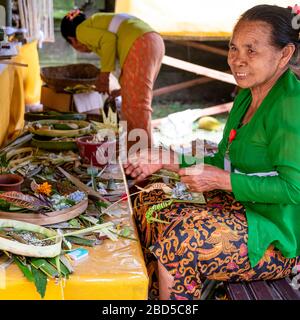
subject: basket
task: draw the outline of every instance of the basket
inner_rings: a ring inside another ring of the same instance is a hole
[[[95,66],[91,64],[69,64],[71,65],[49,67],[45,67],[41,68],[41,77],[44,82],[51,88],[58,92],[64,92],[64,89],[69,86],[74,86],[78,84],[87,85],[95,85],[96,80],[101,70]]]

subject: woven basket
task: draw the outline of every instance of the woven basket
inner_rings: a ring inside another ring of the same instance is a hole
[[[66,87],[70,86],[74,86],[78,84],[89,85],[94,85],[96,81],[97,76],[99,75],[100,71],[97,67],[91,64],[70,64],[70,65],[51,67],[45,67],[41,68],[41,77],[44,82],[51,88],[58,92],[63,92]]]

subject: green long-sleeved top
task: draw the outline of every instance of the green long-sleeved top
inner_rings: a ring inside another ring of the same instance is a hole
[[[136,39],[148,32],[155,32],[152,28],[142,20],[135,18],[131,18],[122,22],[116,34],[109,31],[107,31],[111,21],[115,15],[114,13],[96,13],[81,23],[76,29],[76,37],[78,41],[86,45],[88,48],[99,56],[101,60],[101,72],[110,72],[115,70],[115,64],[117,59],[119,59],[120,65],[122,67],[129,51]]]
[[[224,156],[227,148],[230,129],[237,129],[237,134],[229,148],[229,155],[233,170],[235,169],[244,174],[231,172],[232,191],[236,200],[240,201],[245,206],[248,225],[248,252],[251,266],[255,266],[263,256],[270,243],[277,247],[285,257],[290,258],[300,256],[300,82],[291,71],[287,70],[278,80],[265,98],[252,118],[247,124],[239,128],[238,127],[250,104],[252,97],[249,89],[243,89],[236,98],[224,130],[224,134],[219,146],[218,153],[213,157],[205,158],[205,162],[224,169]],[[278,176],[250,176],[245,174],[277,171]]]

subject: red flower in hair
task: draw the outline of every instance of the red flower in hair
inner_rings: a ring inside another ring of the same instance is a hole
[[[296,5],[293,6],[295,7],[289,6],[287,7],[292,10],[293,13],[297,15],[300,14],[300,5],[299,7],[296,3]]]
[[[81,13],[82,12],[78,9],[74,9],[72,10],[66,14],[66,18],[71,21]]]

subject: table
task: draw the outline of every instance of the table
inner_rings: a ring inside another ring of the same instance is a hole
[[[92,248],[87,248],[89,252],[89,257],[85,260],[80,262],[74,267],[75,271],[64,284],[63,293],[60,285],[56,284],[54,280],[50,280],[47,285],[45,300],[59,300],[63,299],[70,300],[116,300],[120,299],[125,300],[140,300],[147,299],[148,293],[148,277],[139,241],[124,239],[119,239],[118,241],[104,240],[103,244],[98,245]],[[34,284],[28,281],[22,274],[16,265],[12,264],[7,268],[5,276],[6,283],[4,287],[0,286],[0,299],[5,300],[37,300],[41,299],[35,288]],[[130,214],[126,218],[130,224],[135,230],[135,238],[137,238],[137,234],[133,220]]]
[[[93,247],[85,247],[89,252],[88,257],[84,260],[77,262],[74,266],[74,273],[70,275],[69,279],[64,280],[58,285],[52,278],[48,282],[46,292],[44,299],[49,300],[100,300],[104,299],[115,300],[143,300],[148,298],[148,277],[142,251],[133,217],[131,203],[127,200],[119,202],[118,215],[106,216],[105,221],[111,221],[124,226],[128,226],[131,231],[130,237],[137,240],[133,240],[119,237],[117,241],[106,239],[100,244]],[[37,300],[41,299],[36,290],[34,283],[28,281],[23,275],[17,266],[13,262],[3,273],[0,269],[0,299],[5,300],[9,300],[13,299],[20,300]],[[119,165],[110,165],[108,169],[102,175],[103,179],[111,178],[118,179],[122,176]]]

